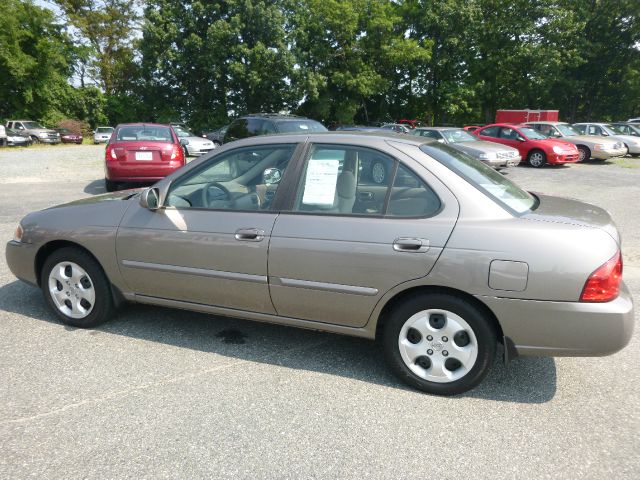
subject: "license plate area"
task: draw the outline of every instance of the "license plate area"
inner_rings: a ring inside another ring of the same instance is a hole
[[[136,160],[145,161],[150,161],[154,158],[152,152],[148,151],[137,151],[139,152],[135,152],[135,158]]]

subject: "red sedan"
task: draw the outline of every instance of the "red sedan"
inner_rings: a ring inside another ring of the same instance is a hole
[[[64,143],[69,143],[82,144],[83,140],[83,135],[75,133],[66,128],[57,128],[56,131],[60,134],[61,142]]]
[[[186,164],[183,149],[176,134],[171,126],[167,125],[137,123],[139,124],[124,124],[118,125],[106,149],[105,160],[105,186],[107,191],[113,191],[117,189],[119,183],[129,182],[136,183],[153,183],[163,178]]]
[[[539,168],[546,164],[553,165],[579,162],[579,153],[575,145],[559,140],[549,138],[524,125],[500,124],[493,124],[480,128],[472,133],[483,140],[499,143],[518,149],[522,158],[527,160],[531,166]]]

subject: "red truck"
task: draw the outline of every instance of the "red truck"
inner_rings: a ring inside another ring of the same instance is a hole
[[[558,121],[559,117],[559,110],[535,110],[523,109],[521,110],[497,110],[495,123],[523,124],[528,122],[537,121]]]

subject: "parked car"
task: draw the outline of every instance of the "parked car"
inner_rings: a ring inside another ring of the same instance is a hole
[[[108,143],[108,142],[112,135],[114,128],[112,127],[97,127],[94,132],[93,140],[94,144],[104,143]]]
[[[11,120],[5,123],[6,128],[11,129],[18,130],[30,136],[33,143],[40,143],[57,144],[61,141],[59,133],[52,129],[47,129],[37,122],[26,120]]]
[[[640,123],[637,124],[624,122],[618,122],[610,124],[615,130],[620,132],[625,135],[628,135],[636,137],[640,137]]]
[[[83,136],[81,134],[77,134],[66,128],[56,128],[55,130],[59,133],[62,143],[69,143],[82,144],[83,140]]]
[[[203,137],[208,139],[213,142],[217,146],[223,145],[224,137],[229,126],[230,125],[226,125],[222,127],[212,131],[203,133]]]
[[[173,125],[173,129],[177,135],[184,149],[186,156],[200,156],[216,148],[216,145],[211,141],[205,138],[199,137],[194,134],[185,128]]]
[[[16,277],[42,289],[47,304],[63,323],[76,327],[94,327],[110,319],[124,300],[379,339],[389,367],[400,379],[425,392],[445,395],[462,393],[479,384],[489,371],[500,341],[509,360],[518,355],[598,356],[611,354],[626,346],[632,335],[634,320],[633,300],[622,279],[620,236],[611,216],[601,208],[574,200],[528,193],[491,168],[447,146],[416,136],[313,134],[249,138],[224,146],[145,190],[98,196],[26,215],[6,249],[7,264]],[[360,159],[372,151],[384,158],[393,173],[387,185],[364,184],[358,176]]]
[[[186,164],[183,148],[174,129],[169,125],[134,123],[132,124],[121,124],[116,127],[113,137],[108,143],[105,154],[105,189],[110,192],[116,190],[120,183],[152,183],[165,177]]]
[[[631,118],[627,120],[627,124],[628,123],[640,124],[640,117],[635,117],[637,118]]]
[[[616,141],[620,149],[620,156],[624,156],[628,153],[634,156],[640,155],[640,139],[631,135],[626,135],[609,124],[603,123],[577,123],[573,125],[582,133],[589,136],[593,135],[604,136]]]
[[[27,134],[19,130],[11,129],[6,129],[6,145],[11,146],[29,146],[33,143],[31,137]]]
[[[548,137],[561,139],[566,142],[576,145],[579,152],[579,161],[584,162],[588,161],[592,158],[598,160],[605,160],[612,157],[623,156],[627,153],[625,147],[618,141],[601,136],[597,136],[581,135],[579,131],[567,123],[561,122],[528,122],[526,124]]]
[[[269,114],[253,114],[238,118],[231,123],[224,136],[223,143],[254,136],[281,133],[304,133],[304,134],[329,131],[321,123],[307,118],[291,115]]]
[[[579,158],[579,153],[575,145],[562,141],[548,138],[526,125],[492,124],[481,128],[472,133],[481,139],[503,144],[517,149],[522,157],[533,167],[540,168],[547,164],[552,165],[578,162]]]
[[[434,139],[439,142],[449,145],[453,148],[469,155],[476,159],[485,163],[494,168],[501,168],[515,166],[519,164],[522,159],[518,150],[508,146],[480,140],[475,136],[461,128],[445,127],[420,127],[412,131],[411,134]]]
[[[384,130],[389,130],[393,131],[397,133],[406,134],[408,134],[412,131],[408,127],[402,124],[383,124],[380,128]]]
[[[2,147],[6,145],[7,143],[7,135],[6,128],[2,125],[0,125],[0,147]]]
[[[414,119],[401,119],[396,122],[399,124],[401,124],[406,126],[411,129],[413,129],[422,126],[422,122],[419,121]]]

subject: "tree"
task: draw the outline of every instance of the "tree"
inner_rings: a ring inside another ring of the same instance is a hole
[[[72,55],[72,46],[69,38],[55,21],[51,11],[35,5],[30,1],[18,0],[6,0],[3,7],[3,13],[0,17],[0,117],[24,117],[37,119],[50,124],[65,116],[69,99],[73,97],[73,90],[67,81],[72,71],[67,59]]]

